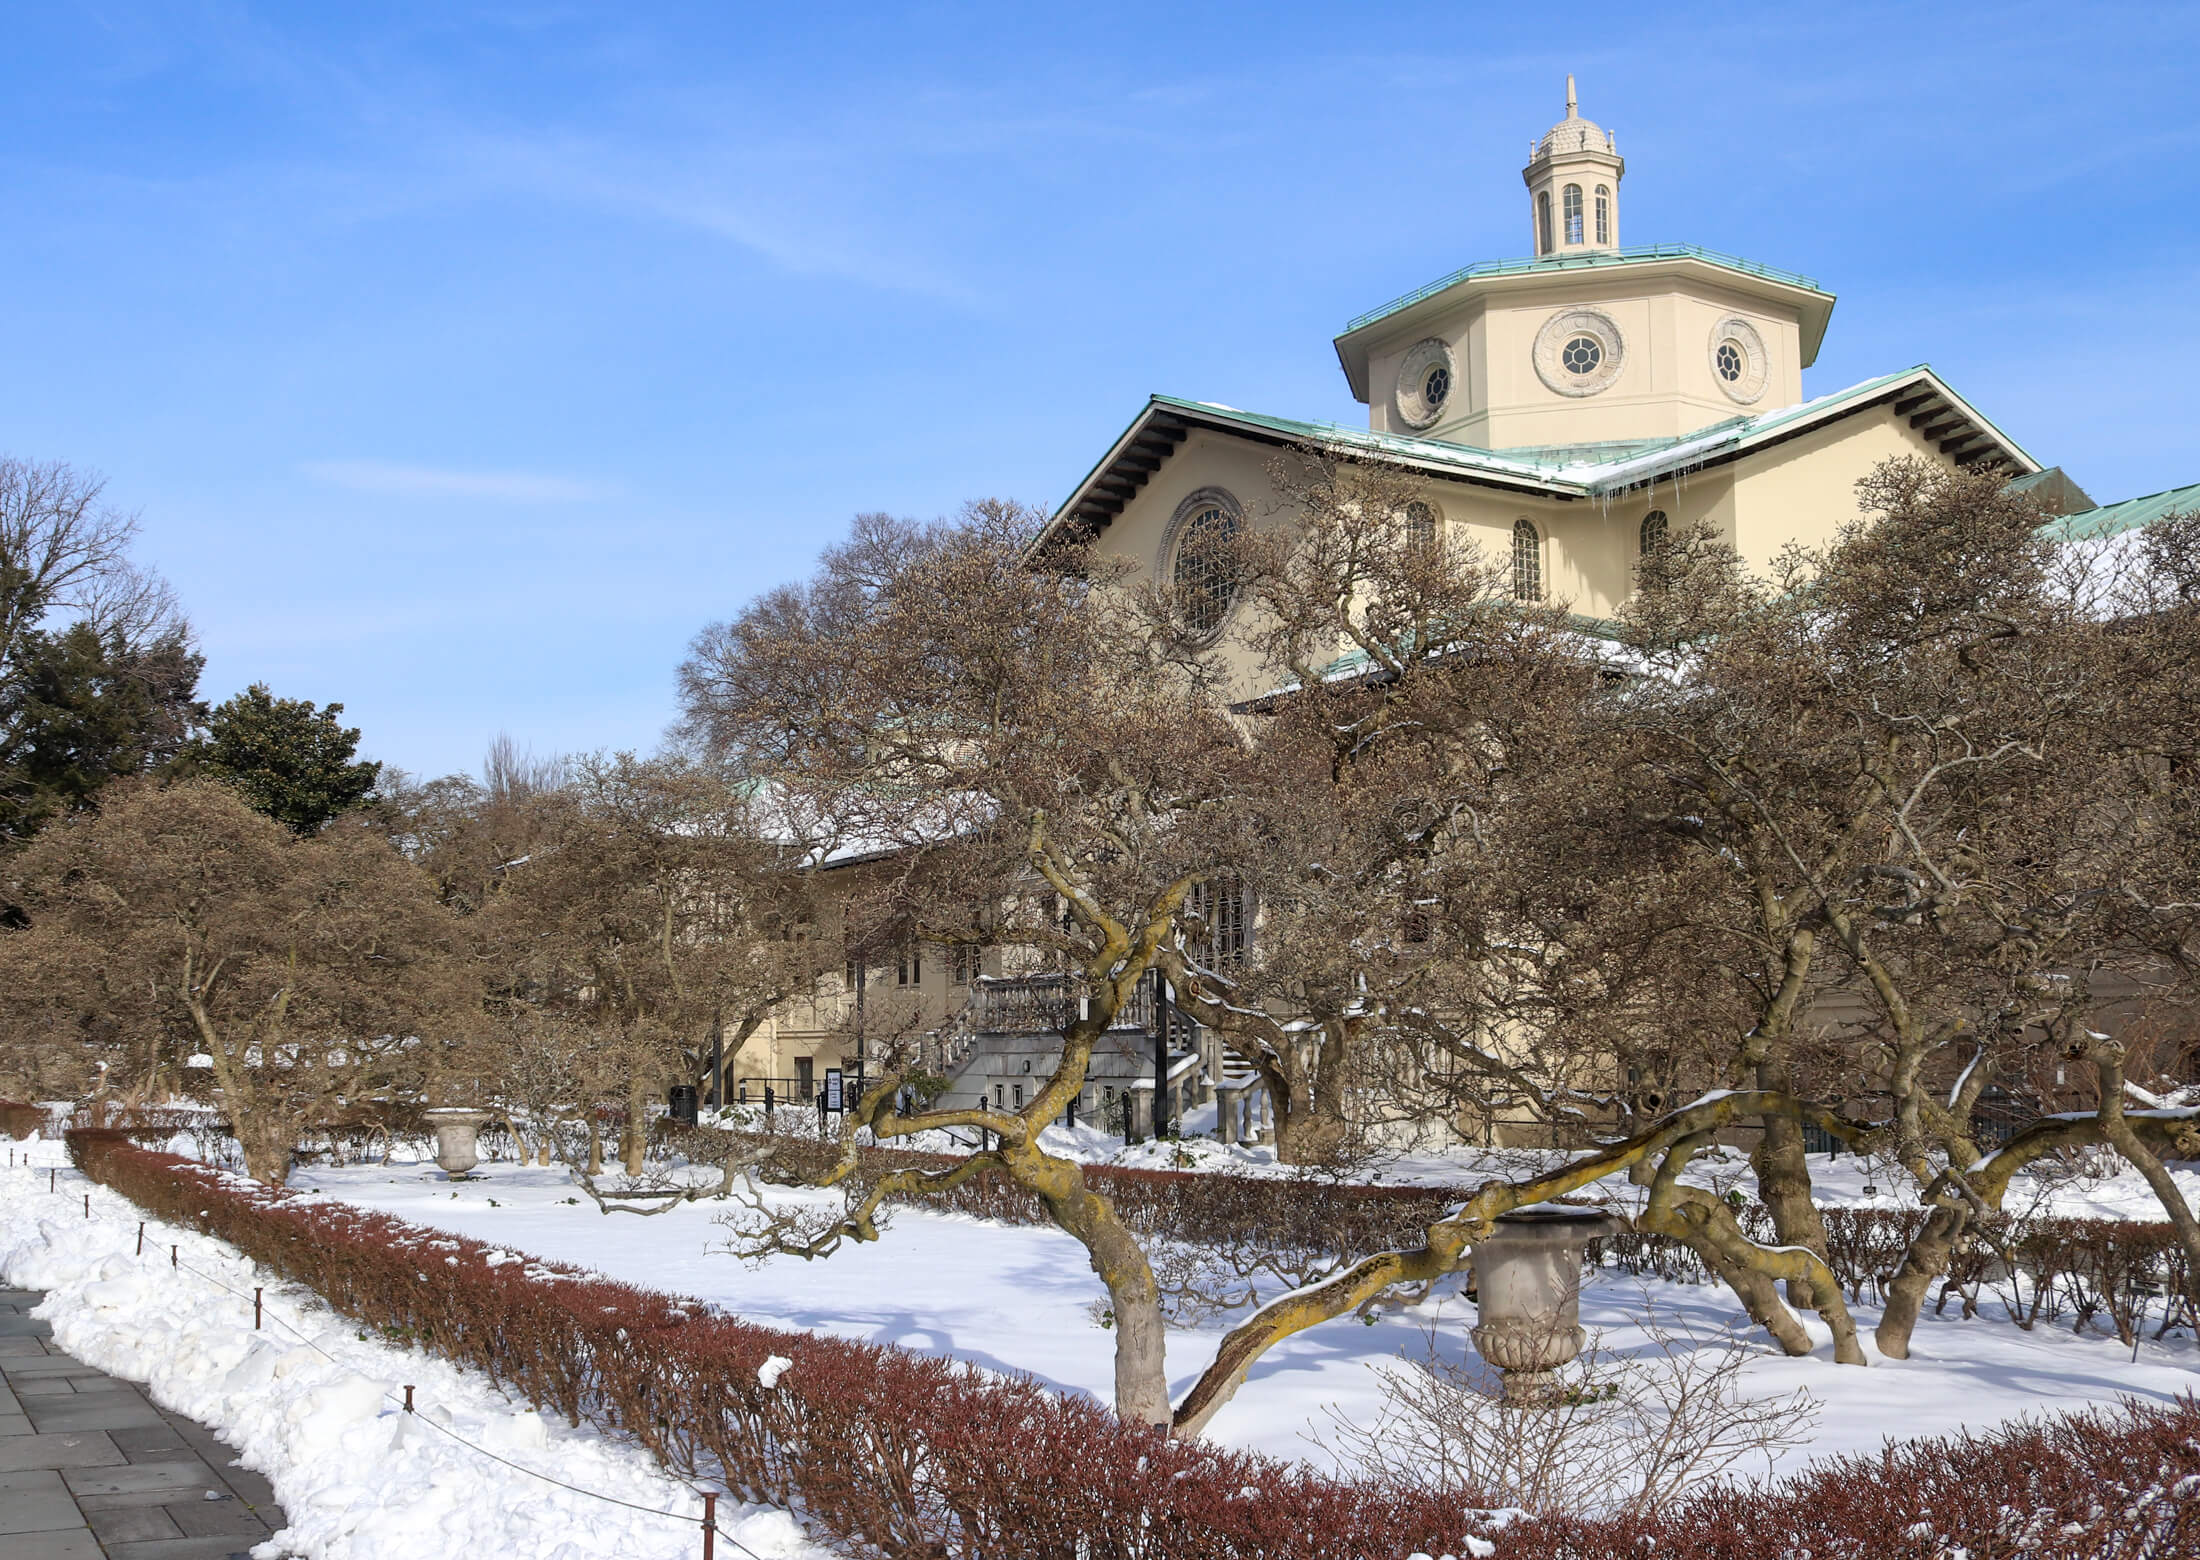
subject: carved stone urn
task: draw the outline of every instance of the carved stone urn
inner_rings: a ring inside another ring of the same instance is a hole
[[[479,1162],[477,1132],[487,1117],[486,1112],[462,1107],[436,1107],[424,1113],[436,1135],[435,1163],[452,1179],[462,1178]]]
[[[1500,1215],[1489,1238],[1474,1245],[1470,1258],[1477,1286],[1479,1319],[1470,1336],[1481,1355],[1504,1372],[1505,1400],[1512,1405],[1548,1402],[1556,1390],[1555,1372],[1578,1356],[1586,1337],[1577,1317],[1583,1255],[1590,1241],[1628,1228],[1622,1220],[1599,1211],[1545,1204]]]

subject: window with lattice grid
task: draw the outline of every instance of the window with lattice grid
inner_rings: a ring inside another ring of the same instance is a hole
[[[1434,545],[1438,535],[1438,518],[1432,505],[1420,500],[1407,504],[1404,514],[1406,540],[1413,549],[1423,549]]]
[[[1640,524],[1640,550],[1643,555],[1651,554],[1665,546],[1668,530],[1668,517],[1664,511],[1654,509],[1646,514]]]
[[[1188,909],[1206,923],[1207,935],[1198,952],[1209,968],[1224,969],[1243,965],[1250,943],[1250,920],[1247,891],[1237,878],[1204,881],[1194,886],[1187,903]]]
[[[1565,242],[1570,245],[1577,245],[1583,242],[1583,198],[1580,186],[1570,184],[1565,186],[1562,195]]]
[[[1228,614],[1239,580],[1234,548],[1239,523],[1234,513],[1218,504],[1201,508],[1183,526],[1172,571],[1186,623],[1196,634],[1209,635],[1217,631]]]
[[[1610,196],[1608,187],[1599,185],[1595,192],[1595,219],[1596,241],[1599,245],[1610,243]]]
[[[1539,601],[1543,594],[1541,543],[1540,533],[1533,522],[1523,518],[1516,521],[1513,531],[1512,564],[1512,593],[1516,600]]]

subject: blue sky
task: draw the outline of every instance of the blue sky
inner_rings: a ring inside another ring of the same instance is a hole
[[[12,5],[1,63],[0,451],[100,469],[195,618],[215,698],[251,682],[346,706],[370,754],[421,772],[470,769],[500,729],[540,751],[653,746],[673,711],[672,672],[695,629],[806,566],[856,511],[938,514],[981,494],[1057,503],[1153,390],[1305,417],[1360,421],[1328,342],[1347,317],[1463,264],[1528,251],[1521,167],[1529,141],[1562,113],[1565,72],[1626,155],[1625,238],[1690,241],[1812,274],[1840,298],[1810,393],[1927,360],[2021,442],[2107,500],[2200,480],[2199,136],[2190,98],[2200,10],[2190,6],[1355,6],[141,5]]]

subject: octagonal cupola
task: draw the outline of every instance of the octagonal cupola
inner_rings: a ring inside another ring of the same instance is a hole
[[[1530,195],[1535,254],[1539,257],[1619,248],[1619,185],[1625,169],[1611,134],[1579,114],[1574,77],[1567,76],[1566,116],[1535,143],[1522,174]]]

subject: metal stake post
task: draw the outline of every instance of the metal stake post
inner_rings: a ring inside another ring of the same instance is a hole
[[[717,1528],[715,1513],[717,1493],[706,1491],[703,1495],[705,1509],[702,1521],[703,1543],[703,1560],[714,1560],[714,1545]]]

